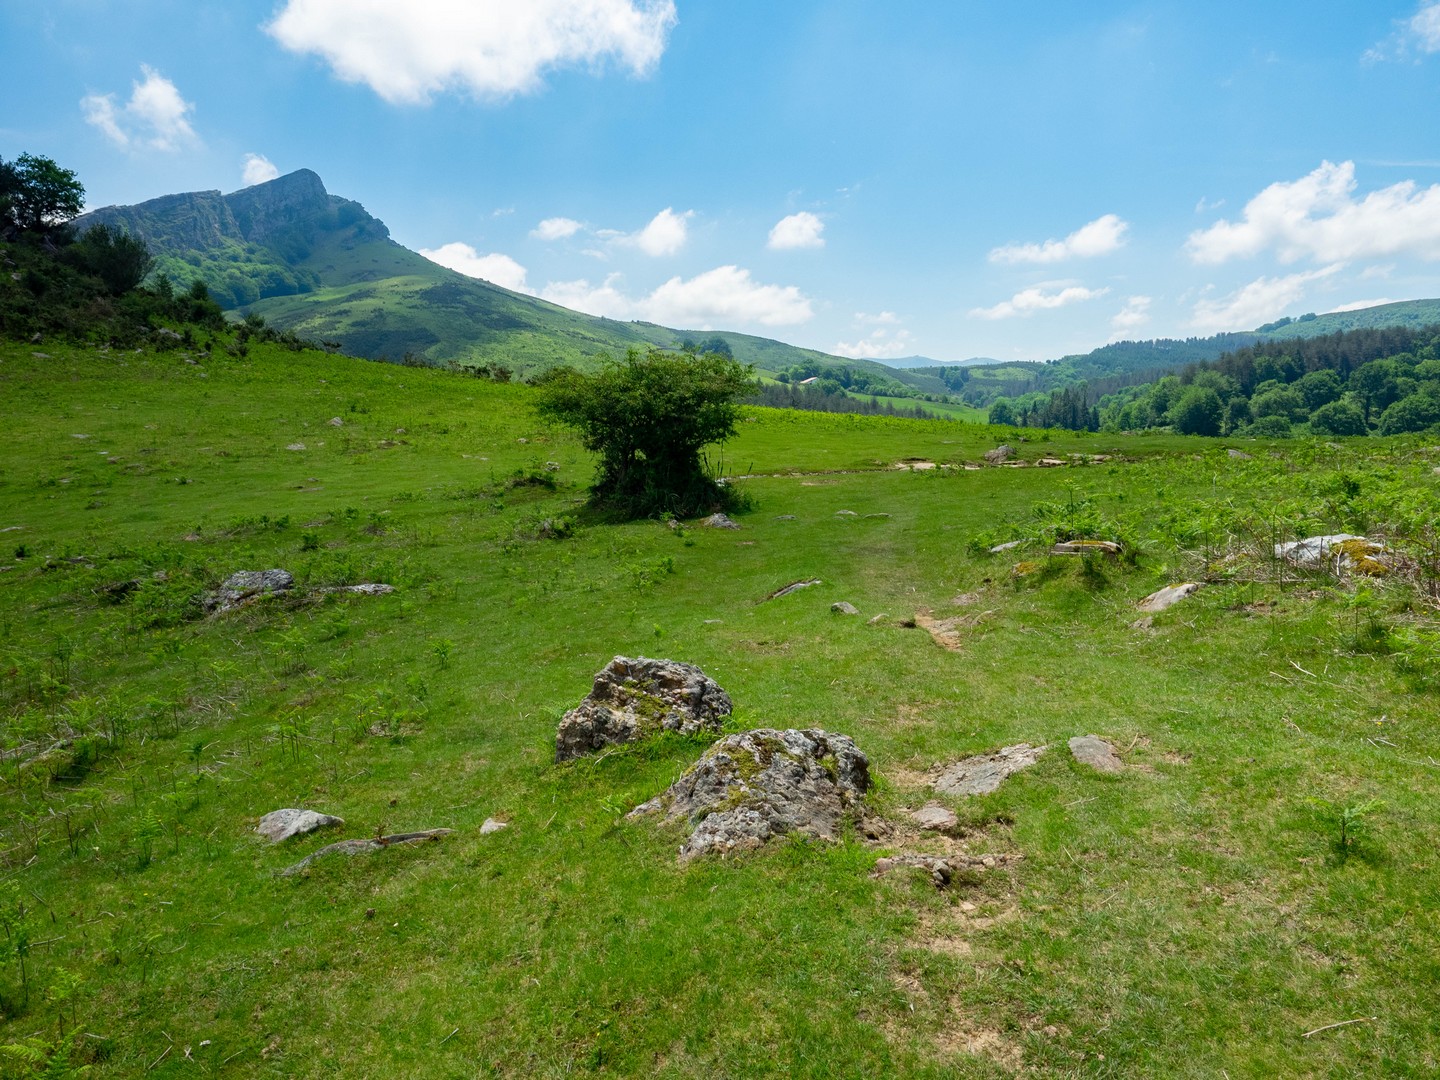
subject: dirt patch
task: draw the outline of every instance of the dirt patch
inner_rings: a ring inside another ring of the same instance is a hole
[[[951,1005],[951,1022],[946,1025],[936,1037],[936,1046],[943,1053],[949,1055],[963,1054],[990,1059],[1008,1071],[1017,1072],[1023,1065],[1024,1057],[1022,1049],[998,1030],[988,1029],[975,1024],[963,1014],[961,1006],[956,1002]]]
[[[932,610],[926,607],[916,610],[913,623],[918,627],[926,630],[937,644],[948,651],[957,652],[962,651],[962,642],[961,631],[973,627],[994,611],[988,611],[973,615],[959,616],[943,619],[936,619]]]

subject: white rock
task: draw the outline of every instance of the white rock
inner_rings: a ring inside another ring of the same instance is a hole
[[[343,819],[309,810],[286,808],[268,813],[261,818],[255,831],[273,843],[279,843],[294,836],[310,833],[321,828],[344,825]]]

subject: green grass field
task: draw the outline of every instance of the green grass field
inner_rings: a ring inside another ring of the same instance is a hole
[[[1433,615],[1438,447],[1392,441],[1248,443],[1241,461],[1216,440],[1001,431],[973,424],[747,410],[739,438],[712,455],[754,500],[739,532],[592,521],[582,507],[592,463],[573,437],[534,418],[528,388],[252,344],[247,357],[1,345],[0,717],[4,717],[0,1075],[65,1075],[64,1060],[96,1077],[973,1076],[1431,1076],[1440,1068],[1440,905],[1437,898],[1440,642]],[[921,875],[869,876],[878,856],[940,840],[779,842],[755,854],[676,865],[680,834],[622,818],[694,762],[710,740],[670,737],[555,766],[554,726],[615,654],[664,656],[699,664],[737,703],[729,727],[819,727],[852,735],[872,765],[871,810],[903,826],[932,765],[1025,740],[1051,749],[992,795],[954,801],[964,850],[997,862],[938,891]],[[1340,528],[1385,537],[1412,560],[1409,574],[1358,582],[1290,572],[1243,550]],[[195,600],[235,569],[290,569],[297,594],[204,618]],[[446,839],[275,873],[331,840],[443,827]],[[252,835],[261,814],[290,805],[342,815],[345,828],[270,848]],[[1041,538],[1070,533],[1121,538],[1134,557],[1110,562],[1045,556]],[[1066,739],[1094,732],[1120,749],[1127,770],[1103,777],[1070,760]],[[1205,589],[1139,628],[1133,603],[1160,585],[1204,577]],[[1055,455],[1067,468],[965,468],[1003,439],[1026,461]],[[902,624],[923,608],[956,621],[957,652]],[[367,581],[396,585],[391,596],[352,598],[318,590]],[[540,539],[542,521],[571,516],[570,539]],[[778,586],[812,577],[824,584],[761,603]],[[1015,537],[1032,547],[992,557],[986,548]]]

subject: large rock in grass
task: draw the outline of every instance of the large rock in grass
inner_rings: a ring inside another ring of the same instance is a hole
[[[858,807],[870,785],[867,759],[849,737],[816,729],[761,729],[729,735],[717,742],[669,790],[632,811],[631,817],[659,813],[667,821],[686,820],[695,827],[679,852],[682,861],[710,852],[722,853],[759,847],[774,836],[794,831],[826,840],[838,839],[843,821]]]
[[[1309,537],[1301,540],[1279,543],[1274,546],[1274,556],[1302,567],[1313,569],[1324,569],[1336,573],[1349,572],[1373,576],[1383,576],[1391,570],[1390,551],[1384,544],[1365,537],[1348,534],[1332,534]]]
[[[343,826],[345,822],[341,818],[306,809],[286,808],[267,813],[260,820],[255,831],[273,843],[280,843],[295,836],[307,834],[322,828]]]
[[[288,592],[294,587],[293,575],[282,569],[270,569],[261,571],[238,571],[224,580],[217,591],[205,595],[202,599],[202,605],[209,614],[220,614],[229,611],[262,596]]]
[[[607,746],[635,741],[664,730],[690,734],[704,730],[719,731],[724,717],[732,712],[731,698],[695,665],[669,660],[617,656],[596,675],[590,695],[562,718],[556,733],[556,762],[565,761]]]

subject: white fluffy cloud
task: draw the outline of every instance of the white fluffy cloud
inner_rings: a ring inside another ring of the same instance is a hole
[[[1323,262],[1401,255],[1440,260],[1440,184],[1421,189],[1411,180],[1371,192],[1358,202],[1353,196],[1357,186],[1353,162],[1325,163],[1300,180],[1274,182],[1247,203],[1240,221],[1224,220],[1191,234],[1186,245],[1193,261],[1202,264],[1215,264],[1272,251],[1287,264],[1305,258]]]
[[[553,217],[541,221],[531,232],[532,237],[549,242],[566,239],[576,234],[582,227],[580,222],[564,217]]]
[[[1052,287],[1053,291],[1046,291],[1046,286],[1042,285],[1020,291],[1011,298],[990,308],[976,308],[969,311],[970,316],[991,320],[1000,320],[1019,316],[1027,317],[1038,311],[1054,309],[1076,303],[1098,298],[1108,294],[1109,288],[1091,289],[1079,286]]]
[[[637,247],[646,254],[655,257],[673,255],[683,248],[688,236],[687,222],[694,212],[688,211],[678,214],[668,206],[656,215],[641,231],[625,238],[625,242]]]
[[[1124,307],[1111,318],[1112,341],[1127,339],[1132,331],[1149,322],[1149,309],[1152,303],[1152,297],[1137,295],[1128,298]]]
[[[275,179],[280,175],[277,167],[263,155],[248,153],[244,156],[243,169],[243,184],[247,187]]]
[[[837,342],[831,351],[836,355],[859,359],[892,359],[913,353],[914,347],[909,331],[902,329],[893,332],[882,328],[878,328],[870,334],[855,342]]]
[[[1429,53],[1440,52],[1440,3],[1431,2],[1425,4],[1409,21],[1407,26],[1417,46],[1425,52]]]
[[[188,117],[195,105],[184,100],[174,83],[149,66],[141,64],[142,80],[134,82],[129,100],[122,106],[117,104],[115,94],[90,94],[81,100],[81,110],[86,121],[100,130],[117,145],[128,148],[145,147],[171,152],[197,139]]]
[[[609,58],[638,76],[647,74],[658,63],[677,17],[673,0],[414,0],[400,5],[391,0],[288,0],[265,29],[288,50],[321,56],[342,80],[366,84],[389,103],[422,104],[438,91],[461,90],[482,98],[501,98],[538,89],[547,70],[572,65],[596,68]]]
[[[773,250],[786,250],[824,247],[825,243],[823,236],[824,222],[816,215],[809,212],[801,211],[783,218],[770,231],[767,246]]]
[[[810,300],[795,287],[755,283],[748,270],[731,265],[710,270],[687,280],[676,276],[645,296],[629,297],[620,289],[620,275],[612,275],[597,287],[584,280],[549,283],[541,293],[545,299],[586,313],[617,319],[640,319],[690,329],[710,329],[722,324],[728,326],[751,324],[766,326],[797,325],[814,317]]]
[[[1343,264],[1337,263],[1320,269],[1278,277],[1262,277],[1223,297],[1216,299],[1204,297],[1196,304],[1190,326],[1193,330],[1203,334],[1248,330],[1279,317],[1303,298],[1310,283],[1329,277],[1343,269]]]
[[[498,253],[480,255],[473,246],[459,242],[452,242],[435,249],[420,249],[420,254],[438,264],[468,276],[485,280],[517,292],[534,294],[526,284],[527,270],[510,256]]]
[[[1111,253],[1123,245],[1129,225],[1115,214],[1107,214],[1081,227],[1061,240],[1050,239],[1041,244],[1012,244],[993,249],[988,256],[991,262],[1047,264],[1075,258],[1091,258]]]

